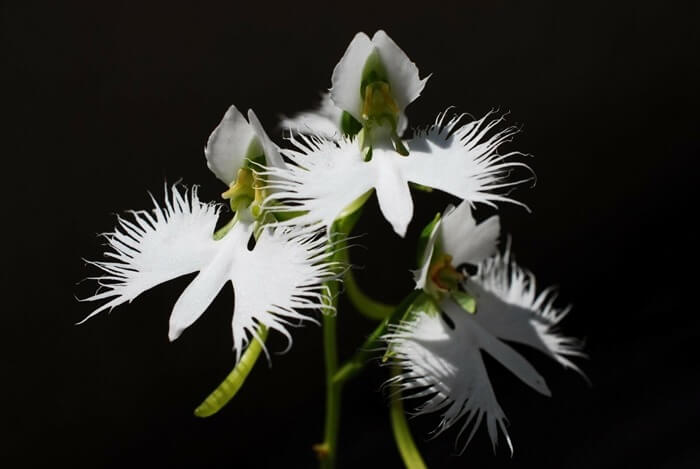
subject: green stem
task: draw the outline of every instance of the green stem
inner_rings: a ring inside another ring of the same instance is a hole
[[[418,297],[423,292],[415,290],[408,295],[404,299],[393,311],[390,316],[386,317],[375,329],[355,353],[335,374],[332,380],[340,385],[360,372],[368,361],[381,345],[381,337],[385,331],[388,325],[400,319],[404,313]]]
[[[258,330],[258,336],[260,340],[253,338],[246,349],[241,358],[234,368],[224,380],[195,410],[194,413],[197,417],[209,417],[217,412],[231,400],[242,386],[257,360],[263,347],[261,342],[265,341],[269,330],[262,324]]]
[[[323,341],[326,377],[326,410],[323,442],[313,447],[319,458],[321,469],[333,469],[336,463],[338,434],[340,420],[341,384],[337,384],[332,380],[338,368],[337,335],[337,312],[335,311],[339,289],[339,280],[326,281],[323,302],[331,311],[324,314],[322,319],[323,325]],[[342,259],[342,253],[345,249],[344,241],[340,241],[335,248],[334,260]]]
[[[391,396],[390,415],[393,433],[400,454],[407,469],[427,469],[419,451],[416,446],[410,431],[403,406],[400,390],[396,384],[392,384],[390,391]],[[392,367],[392,376],[397,376],[399,372],[398,367]]]
[[[344,275],[344,287],[349,299],[353,305],[360,313],[369,318],[375,320],[383,320],[392,314],[396,307],[395,305],[391,305],[375,300],[364,293],[357,283],[351,269],[349,266]],[[344,261],[349,265],[348,252],[344,252]]]
[[[336,383],[332,379],[336,372],[338,365],[338,361],[336,341],[336,316],[324,316],[323,322],[324,348],[326,363],[326,412],[325,419],[324,440],[322,444],[314,446],[320,460],[320,467],[323,469],[331,469],[335,467],[340,416],[340,409],[342,384]]]

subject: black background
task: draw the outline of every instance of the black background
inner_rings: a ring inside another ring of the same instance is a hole
[[[455,431],[428,442],[424,437],[437,420],[426,417],[413,420],[414,433],[430,467],[698,467],[699,381],[694,353],[699,321],[695,302],[697,231],[690,224],[696,212],[696,161],[698,157],[699,11],[698,2],[490,1],[447,3],[328,2],[312,5],[261,2],[202,4],[120,2],[72,4],[5,2],[2,11],[4,209],[3,330],[3,425],[8,429],[4,467],[315,467],[310,446],[321,439],[324,400],[320,327],[294,329],[294,348],[285,355],[274,355],[271,368],[260,362],[239,394],[220,414],[197,420],[191,411],[228,372],[233,360],[230,330],[232,292],[223,291],[204,316],[175,343],[166,341],[169,310],[190,277],[155,288],[131,303],[76,327],[91,307],[74,299],[94,292],[94,284],[76,282],[93,273],[81,259],[99,259],[102,247],[96,233],[112,230],[115,212],[149,207],[147,191],[160,193],[164,181],[201,185],[202,199],[215,201],[224,187],[205,167],[202,146],[229,104],[254,108],[267,128],[274,129],[280,113],[290,114],[313,105],[354,33],[385,28],[425,74],[433,73],[421,98],[407,109],[412,125],[425,125],[449,105],[479,117],[494,107],[509,112],[509,122],[524,126],[511,148],[531,153],[538,184],[514,194],[533,209],[532,215],[514,206],[501,207],[503,230],[511,234],[519,262],[536,272],[541,285],[559,284],[562,299],[576,306],[563,326],[570,335],[586,338],[590,359],[579,362],[593,384],[530,351],[524,351],[548,380],[553,398],[540,397],[494,363],[488,363],[500,403],[509,418],[515,453],[512,459],[502,444],[494,455],[484,429],[461,457],[453,456]],[[360,282],[368,291],[388,301],[397,301],[412,288],[410,273],[415,239],[422,226],[451,199],[437,194],[415,194],[417,210],[405,240],[394,235],[371,199],[359,228],[363,248],[352,251]],[[386,371],[373,366],[346,389],[341,432],[341,467],[401,467],[390,433],[385,398],[380,389]],[[346,358],[373,326],[341,303],[341,355]],[[274,339],[270,349],[281,350],[283,343]]]

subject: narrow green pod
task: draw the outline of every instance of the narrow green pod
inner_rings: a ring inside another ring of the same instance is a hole
[[[242,386],[253,367],[258,359],[263,347],[261,341],[263,342],[267,339],[268,329],[261,325],[258,334],[260,341],[253,338],[236,366],[223,381],[194,411],[195,416],[200,417],[208,417],[216,413],[228,403],[235,395]]]

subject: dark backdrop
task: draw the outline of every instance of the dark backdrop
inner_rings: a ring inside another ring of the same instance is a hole
[[[4,209],[3,330],[3,424],[8,431],[5,467],[314,467],[311,445],[320,439],[324,396],[320,328],[311,326],[294,331],[295,344],[289,354],[273,356],[272,369],[259,362],[242,391],[219,415],[201,421],[191,412],[228,372],[232,364],[230,325],[232,294],[224,291],[205,315],[174,344],[166,340],[169,309],[190,278],[182,278],[148,292],[133,303],[75,327],[91,309],[73,298],[91,294],[95,285],[77,282],[93,272],[80,259],[98,259],[102,249],[96,234],[113,228],[115,213],[149,206],[147,191],[160,192],[164,181],[200,184],[204,200],[216,200],[223,187],[206,168],[201,148],[229,104],[254,108],[267,128],[274,129],[278,116],[309,108],[329,85],[331,71],[355,32],[385,28],[426,74],[433,73],[422,97],[408,108],[412,125],[427,124],[449,104],[479,117],[492,108],[510,111],[509,121],[524,126],[513,147],[532,154],[538,184],[514,194],[533,209],[532,215],[514,206],[502,207],[502,218],[520,262],[537,273],[541,285],[559,284],[562,299],[575,305],[563,328],[571,335],[586,338],[590,359],[580,362],[593,384],[533,353],[526,354],[547,378],[554,397],[541,397],[489,362],[498,397],[509,419],[515,453],[512,459],[502,445],[494,456],[484,429],[461,458],[452,456],[455,431],[429,442],[424,437],[437,419],[417,418],[413,430],[431,467],[698,467],[697,420],[700,414],[695,343],[700,324],[694,302],[696,230],[689,224],[696,210],[698,140],[698,2],[490,1],[447,3],[327,2],[312,6],[266,2],[192,3],[93,2],[60,6],[63,2],[5,2],[2,11]],[[352,251],[361,283],[373,294],[395,302],[410,289],[414,243],[419,230],[450,198],[416,193],[417,211],[406,239],[396,238],[371,201],[359,228],[365,248]],[[374,367],[346,388],[341,436],[342,467],[400,467],[392,440],[381,386],[385,371]],[[373,326],[344,305],[340,319],[342,356],[347,356]]]

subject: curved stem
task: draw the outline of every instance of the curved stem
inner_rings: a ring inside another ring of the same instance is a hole
[[[353,305],[360,313],[369,318],[375,320],[382,320],[391,315],[396,307],[395,305],[391,305],[375,300],[364,293],[357,283],[351,269],[349,267],[344,276],[344,282],[345,292]],[[347,252],[344,256],[349,265]]]
[[[393,311],[390,316],[386,317],[375,329],[355,353],[335,374],[333,381],[340,384],[353,377],[360,372],[371,357],[380,347],[381,336],[385,331],[388,325],[400,319],[405,311],[409,308],[422,292],[418,290],[415,290],[408,295],[404,299]]]
[[[403,461],[407,469],[427,469],[419,451],[416,446],[408,426],[401,398],[401,393],[398,385],[392,383],[390,392],[391,396],[390,415],[394,438]],[[398,367],[392,367],[392,376],[397,376],[399,372]]]
[[[198,417],[209,417],[217,412],[231,400],[242,386],[257,360],[263,347],[262,343],[267,339],[268,328],[261,324],[257,334],[257,338],[252,339],[242,356],[240,360],[229,374],[215,390],[195,409],[194,414]]]

